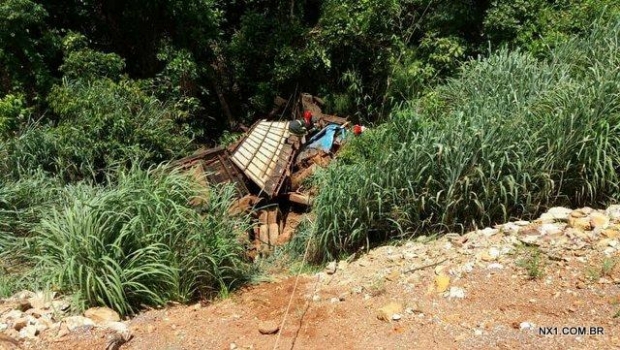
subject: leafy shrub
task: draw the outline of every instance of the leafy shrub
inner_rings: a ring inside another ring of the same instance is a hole
[[[620,102],[616,97],[620,91],[619,46],[620,22],[605,25],[597,25],[589,36],[563,44],[553,51],[548,62],[537,61],[530,53],[501,51],[488,59],[471,62],[462,69],[461,76],[436,89],[431,96],[432,108],[426,109],[430,100],[413,101],[396,111],[387,125],[362,136],[368,140],[351,143],[349,147],[363,155],[361,161],[336,162],[323,176],[322,189],[315,203],[317,221],[312,238],[321,249],[323,259],[332,258],[339,253],[396,235],[412,234],[420,230],[462,230],[502,222],[514,217],[529,217],[552,205],[598,205],[619,197],[617,165],[620,161]]]
[[[26,107],[25,99],[23,95],[19,94],[15,95],[9,94],[0,99],[0,139],[4,138],[17,129],[18,125],[24,122],[30,115],[33,109]]]
[[[235,190],[231,187],[202,189],[185,175],[173,171],[167,172],[161,167],[147,171],[134,167],[129,170],[120,170],[115,174],[114,185],[107,187],[95,187],[83,184],[73,185],[66,189],[66,205],[57,208],[34,229],[37,235],[28,241],[34,248],[32,259],[43,281],[53,289],[79,295],[85,307],[92,305],[108,305],[123,314],[132,313],[144,305],[160,305],[170,300],[186,301],[196,296],[226,291],[244,280],[248,267],[243,259],[243,248],[237,240],[238,234],[245,232],[248,222],[246,217],[232,218],[226,213]],[[200,199],[203,204],[199,211],[188,203],[191,198]]]
[[[177,110],[161,102],[144,92],[139,82],[128,80],[122,80],[118,83],[105,78],[92,81],[65,81],[62,85],[54,87],[48,98],[53,111],[60,116],[61,120],[57,128],[51,129],[58,143],[58,166],[79,178],[91,168],[99,170],[117,162],[138,159],[146,165],[152,165],[175,157],[184,153],[189,147],[190,138],[176,122]]]

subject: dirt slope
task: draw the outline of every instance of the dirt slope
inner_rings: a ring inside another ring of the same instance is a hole
[[[134,337],[120,349],[170,350],[178,349],[275,349],[318,349],[603,349],[620,348],[620,328],[615,314],[620,310],[620,265],[617,266],[620,210],[595,211],[586,208],[577,211],[563,210],[559,214],[554,212],[533,223],[518,222],[461,235],[448,235],[430,242],[408,241],[399,246],[382,246],[347,262],[331,263],[319,274],[286,277],[239,291],[228,299],[208,305],[175,306],[165,309],[148,311],[127,322]],[[109,338],[96,328],[59,337],[44,333],[35,341],[23,344],[26,348],[49,349],[104,349]],[[279,326],[279,334],[260,334],[274,324]],[[391,304],[392,310],[379,310]]]

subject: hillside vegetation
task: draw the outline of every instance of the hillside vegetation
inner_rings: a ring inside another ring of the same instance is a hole
[[[327,259],[375,241],[427,231],[460,231],[500,223],[513,218],[529,218],[552,205],[581,206],[597,206],[619,199],[620,129],[620,22],[596,23],[589,34],[558,45],[541,61],[528,52],[502,50],[488,58],[474,61],[463,66],[458,77],[435,89],[422,99],[407,102],[394,112],[388,122],[369,132],[349,146],[344,156],[324,173],[320,181],[322,190],[316,202],[316,221],[311,232],[317,259]]]

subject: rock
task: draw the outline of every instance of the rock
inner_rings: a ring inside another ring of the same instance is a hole
[[[581,216],[575,217],[572,213],[569,219],[569,226],[580,230],[587,231],[591,230],[592,226],[589,218],[585,217],[579,217]]]
[[[32,339],[36,338],[38,331],[35,325],[28,325],[20,330],[19,333],[21,338],[25,338]]]
[[[402,317],[401,315],[396,313],[397,314],[393,314],[392,316],[392,320],[397,321],[401,319]]]
[[[15,294],[10,298],[13,299],[20,300],[24,299],[28,299],[36,296],[36,293],[27,290],[23,290]]]
[[[488,253],[493,259],[497,259],[502,253],[500,250],[494,247],[493,247],[489,249]]]
[[[528,236],[521,237],[518,239],[522,242],[529,245],[536,245],[538,242],[539,236],[533,235],[526,235]]]
[[[72,332],[77,329],[82,327],[87,328],[91,328],[95,326],[95,322],[89,318],[81,316],[71,316],[65,318],[64,321],[66,325],[69,332]]]
[[[70,333],[70,332],[65,322],[62,322],[58,330],[56,337],[57,339],[61,338]]]
[[[521,226],[527,226],[531,224],[529,221],[521,220],[513,222],[514,225]]]
[[[16,319],[13,323],[13,329],[16,329],[14,330],[19,331],[24,328],[29,324],[29,322],[28,318],[24,317]]]
[[[582,209],[577,209],[570,212],[569,218],[583,218],[587,216],[587,213]]]
[[[44,331],[48,329],[49,328],[47,324],[45,323],[41,323],[37,322],[34,326],[39,334]]]
[[[502,264],[496,263],[492,263],[487,266],[487,269],[502,269],[504,268]]]
[[[610,246],[610,243],[614,241],[614,240],[607,238],[603,239],[602,239],[596,243],[596,248],[600,250],[602,250]]]
[[[28,298],[28,300],[32,306],[32,308],[41,309],[49,309],[52,305],[51,301],[52,301],[56,294],[55,292],[49,293],[41,292],[37,292],[35,295],[30,298]]]
[[[547,212],[540,216],[543,221],[549,219],[554,220],[563,221],[567,221],[572,211],[571,209],[563,207],[551,207]]]
[[[26,299],[21,299],[19,303],[19,307],[18,309],[23,312],[24,312],[32,308],[32,306],[30,302]]]
[[[23,317],[23,312],[19,310],[12,310],[6,313],[7,314],[2,315],[2,319],[6,321],[9,320],[13,320],[18,319]]]
[[[500,232],[498,231],[500,230],[487,227],[487,228],[478,231],[479,233],[488,238],[495,235],[496,234]]]
[[[404,259],[407,260],[412,260],[416,258],[417,256],[416,254],[412,253],[404,253],[403,256]]]
[[[105,350],[119,350],[121,346],[131,339],[131,334],[126,334],[115,333],[108,335]]]
[[[36,318],[41,318],[41,317],[53,314],[53,310],[44,310],[32,308],[24,312],[28,315],[30,315]]]
[[[88,309],[84,312],[84,316],[90,319],[96,323],[112,322],[116,322],[120,321],[120,317],[118,313],[110,308],[104,307],[93,307]]]
[[[391,281],[396,281],[398,280],[400,276],[400,271],[399,273],[398,269],[393,269],[385,278],[386,280]]]
[[[620,205],[611,205],[606,209],[605,213],[612,221],[616,221],[620,220]]]
[[[99,326],[104,329],[112,331],[123,334],[129,332],[129,328],[125,323],[117,321],[108,321],[100,324]]]
[[[448,293],[447,292],[447,297],[452,299],[453,298],[463,299],[465,296],[465,292],[463,288],[455,287],[451,287]]]
[[[332,303],[336,303],[340,302],[340,299],[335,297],[333,298],[331,298],[330,301]]]
[[[71,305],[67,302],[62,300],[55,300],[51,302],[52,305],[52,309],[56,312],[65,312],[69,310],[70,306]]]
[[[279,329],[279,324],[274,321],[264,321],[259,324],[258,329],[260,333],[265,335],[278,333]]]
[[[460,266],[459,269],[462,273],[468,273],[473,271],[475,265],[473,262],[469,262]]]
[[[0,323],[0,332],[3,332],[8,329],[8,325],[5,323]]]
[[[388,321],[392,319],[393,315],[402,313],[403,311],[403,306],[399,303],[394,302],[390,302],[377,310],[377,318],[380,320],[384,321]]]
[[[236,344],[234,343],[230,343],[229,348],[230,350],[234,350],[238,348]]]
[[[590,215],[590,225],[594,228],[599,228],[604,229],[608,227],[610,222],[610,218],[606,215],[602,213],[598,212],[592,212]]]
[[[314,296],[313,294],[312,300],[315,302],[319,302],[321,299],[320,295],[316,294]]]
[[[326,266],[325,271],[327,274],[331,275],[335,273],[337,269],[337,263],[336,261],[332,261]]]
[[[571,227],[567,229],[566,229],[564,233],[567,237],[572,238],[577,238],[583,240],[588,240],[590,239],[590,235],[581,229]]]
[[[520,226],[515,224],[516,223],[507,223],[503,225],[501,225],[501,231],[506,234],[509,235],[515,235],[519,232],[520,228]]]
[[[440,293],[445,292],[447,289],[450,283],[450,277],[445,275],[439,275],[435,277],[436,292]]]
[[[605,229],[601,231],[601,235],[602,235],[607,238],[612,239],[620,238],[620,230],[619,230],[616,228],[608,228],[610,229]]]
[[[538,229],[542,236],[543,235],[554,235],[562,233],[562,226],[561,228],[559,224],[542,224]]]
[[[535,327],[535,325],[529,322],[521,322],[519,325],[519,329],[522,330],[533,330]]]

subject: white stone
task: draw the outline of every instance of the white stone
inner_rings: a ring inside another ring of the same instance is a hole
[[[606,210],[606,214],[611,220],[616,221],[620,219],[620,205],[610,205]]]
[[[516,223],[507,223],[503,225],[502,224],[501,229],[502,231],[508,234],[513,235],[517,234],[520,229],[520,226],[515,224]]]
[[[559,225],[555,224],[543,224],[538,227],[538,231],[543,235],[551,235],[558,234],[562,232],[562,229]]]
[[[567,208],[563,207],[552,207],[542,216],[541,217],[542,220],[543,216],[546,218],[548,217],[552,219],[558,220],[562,220],[567,221],[570,216],[571,211],[572,213],[572,209]]]
[[[482,229],[484,230],[479,230],[479,234],[480,233],[486,237],[490,237],[498,233],[499,231],[499,230],[487,227],[488,228]]]
[[[465,292],[463,288],[457,287],[451,287],[447,294],[447,297],[450,298],[454,298],[461,299],[465,297]]]
[[[335,261],[333,261],[326,265],[325,272],[330,275],[335,273],[337,268],[337,262]]]
[[[521,322],[520,325],[520,330],[532,330],[536,327],[535,326],[533,323],[527,322]]]
[[[95,322],[90,319],[86,317],[80,316],[69,316],[71,317],[66,317],[63,321],[65,322],[67,327],[69,331],[72,331],[80,327],[93,327],[95,326]]]
[[[494,247],[493,247],[489,249],[489,255],[494,258],[498,258],[501,254],[500,250]]]

